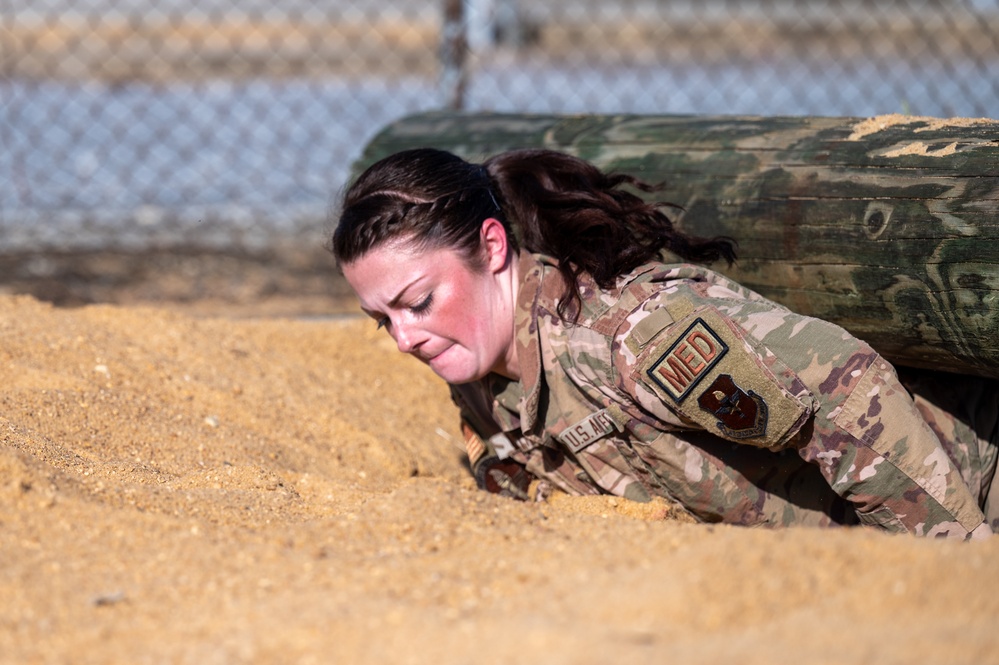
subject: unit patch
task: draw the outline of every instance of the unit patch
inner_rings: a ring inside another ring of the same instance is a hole
[[[601,438],[611,433],[614,429],[614,422],[605,408],[588,416],[579,422],[567,428],[557,435],[558,440],[564,444],[567,448],[575,454]]]
[[[715,332],[701,318],[697,318],[686,330],[647,371],[648,376],[654,381],[677,403],[683,401],[698,384],[728,351],[728,347]]]
[[[737,385],[730,375],[720,374],[697,399],[700,408],[712,414],[718,419],[717,426],[721,433],[733,439],[747,439],[765,436],[768,419],[768,408],[764,399],[751,390],[745,391]]]

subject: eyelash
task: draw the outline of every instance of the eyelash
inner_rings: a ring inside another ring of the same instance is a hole
[[[428,312],[433,303],[433,293],[430,293],[419,303],[409,308],[412,313],[418,316],[420,316]],[[377,320],[377,329],[382,329],[390,323],[389,317],[383,317]]]
[[[433,303],[433,293],[430,293],[419,303],[409,308],[411,312],[419,316],[427,312]]]

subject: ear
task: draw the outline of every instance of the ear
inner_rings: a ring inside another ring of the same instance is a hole
[[[483,221],[480,231],[480,245],[484,251],[484,258],[486,269],[492,273],[496,273],[503,269],[508,263],[509,244],[506,230],[501,222],[491,217]]]

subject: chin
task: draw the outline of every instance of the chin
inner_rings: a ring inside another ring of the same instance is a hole
[[[436,374],[450,384],[457,385],[473,382],[481,379],[488,374],[488,371],[482,371],[478,368],[473,366],[457,366],[449,365],[436,367],[432,363],[430,367]]]
[[[488,373],[482,373],[454,371],[443,370],[439,371],[435,369],[434,371],[437,375],[448,383],[454,385],[459,385],[473,382],[481,379]]]

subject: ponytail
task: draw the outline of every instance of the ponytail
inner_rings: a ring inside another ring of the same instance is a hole
[[[724,237],[705,239],[689,236],[675,229],[661,208],[678,206],[662,201],[648,202],[621,187],[626,185],[645,193],[658,192],[664,187],[651,185],[626,174],[606,174],[585,160],[549,150],[529,149],[503,153],[484,162],[499,193],[500,203],[508,215],[522,246],[530,251],[548,255],[556,259],[567,286],[559,305],[559,315],[565,317],[572,311],[579,311],[579,274],[588,273],[601,288],[610,288],[617,277],[659,257],[661,251],[666,249],[688,261],[703,263],[724,259],[731,264],[735,259],[734,241]]]

